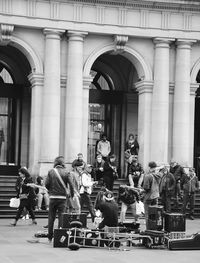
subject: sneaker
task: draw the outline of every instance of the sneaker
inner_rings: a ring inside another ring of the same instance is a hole
[[[48,228],[48,225],[46,225],[44,226],[42,227],[46,229]]]
[[[29,220],[29,216],[28,213],[25,217],[26,220]]]
[[[32,225],[37,225],[37,221],[32,221]]]
[[[11,226],[16,226],[16,225],[15,221],[14,223],[10,223]]]
[[[25,220],[26,218],[26,216],[24,216],[23,215],[22,220]]]

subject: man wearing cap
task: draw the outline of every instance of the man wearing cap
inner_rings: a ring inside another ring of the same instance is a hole
[[[181,189],[181,180],[184,175],[185,175],[185,171],[183,167],[176,162],[176,161],[172,159],[170,163],[170,173],[172,173],[173,174],[176,181],[174,195],[174,205],[175,209],[178,209],[179,207],[179,199],[182,200]]]
[[[189,218],[192,220],[194,220],[194,210],[195,198],[195,194],[199,189],[199,185],[198,178],[195,173],[194,168],[189,168],[189,170],[188,174],[184,174],[181,180],[181,190],[182,188],[184,193],[183,198],[182,213],[185,214],[186,214],[186,209],[188,202],[190,207]]]
[[[133,157],[132,160],[131,164],[129,165],[128,174],[128,178],[130,186],[138,188],[141,188],[142,182],[143,184],[144,171],[141,165],[137,162],[137,158]]]
[[[92,192],[93,185],[97,183],[96,181],[92,181],[91,173],[92,171],[92,166],[91,164],[87,164],[84,169],[80,176],[80,195],[81,211],[83,208],[84,204],[87,206],[92,218],[92,222],[94,222],[95,214],[94,208],[91,200],[90,196]]]
[[[84,167],[86,164],[86,163],[83,158],[83,154],[82,153],[78,153],[77,156],[77,157],[72,163],[72,168],[74,168],[74,166],[78,163],[82,164]]]
[[[154,161],[150,161],[148,165],[149,166],[149,170],[144,176],[143,186],[144,190],[144,200],[143,198],[144,205],[145,215],[146,223],[146,229],[149,229],[148,223],[149,211],[149,206],[158,204],[159,192],[159,186],[161,179],[163,175],[159,170],[159,169]]]
[[[99,209],[101,211],[103,220],[100,223],[98,228],[101,229],[105,227],[106,226],[110,227],[114,227],[118,226],[118,206],[114,198],[114,196],[112,192],[108,190],[105,190],[105,191],[101,200],[102,201],[100,201],[96,203],[95,209]]]

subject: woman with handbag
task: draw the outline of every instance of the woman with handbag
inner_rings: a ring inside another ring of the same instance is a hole
[[[16,226],[18,220],[23,212],[23,211],[25,207],[28,211],[32,219],[32,224],[37,224],[36,220],[35,219],[35,215],[33,209],[33,204],[35,201],[36,196],[34,190],[29,184],[33,183],[31,175],[25,167],[21,167],[18,172],[21,178],[19,185],[19,193],[20,203],[15,219],[13,223],[11,223],[12,226]]]

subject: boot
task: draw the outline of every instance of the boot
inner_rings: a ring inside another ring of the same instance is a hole
[[[32,221],[32,225],[37,225],[37,222],[34,218]]]
[[[17,222],[16,218],[13,223],[9,224],[12,226],[16,226]]]

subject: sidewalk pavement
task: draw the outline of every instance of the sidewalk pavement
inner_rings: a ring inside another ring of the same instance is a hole
[[[38,225],[31,225],[31,220],[19,220],[18,225],[15,227],[9,225],[13,221],[9,219],[0,219],[0,263],[65,263],[80,263],[84,262],[91,263],[125,263],[130,262],[147,263],[162,263],[175,261],[177,263],[187,263],[185,262],[195,263],[199,262],[200,250],[176,251],[171,251],[166,248],[149,249],[142,247],[134,247],[127,251],[117,250],[110,250],[106,248],[96,249],[98,248],[82,248],[77,251],[72,251],[67,248],[53,248],[53,244],[48,243],[47,239],[40,239],[41,243],[30,243],[26,240],[32,240],[34,235],[38,231],[43,230],[43,226],[47,224],[47,219],[38,219]],[[191,220],[187,219],[186,222],[186,236],[200,231],[200,219]],[[141,230],[145,228],[144,221],[142,218],[141,223]],[[57,221],[55,225],[57,225]]]

